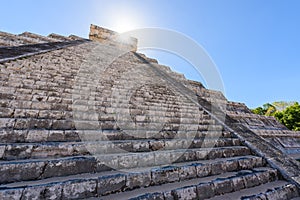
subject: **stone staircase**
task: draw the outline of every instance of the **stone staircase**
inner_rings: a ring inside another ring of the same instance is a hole
[[[273,199],[293,199],[299,197],[298,185],[292,175],[284,173],[281,166],[270,161],[267,151],[253,144],[254,138],[264,146],[265,142],[261,137],[254,135],[245,139],[245,133],[239,129],[241,124],[233,121],[224,113],[224,121],[220,120],[223,111],[229,112],[232,107],[238,108],[237,104],[228,101],[221,93],[205,89],[201,84],[187,80],[180,74],[172,72],[170,68],[160,65],[154,60],[134,52],[128,52],[110,45],[81,39],[76,36],[65,37],[52,34],[48,37],[39,36],[31,33],[24,33],[20,35],[7,35],[18,42],[20,37],[32,38],[32,43],[28,44],[23,40],[22,46],[10,47],[25,55],[21,47],[25,45],[27,49],[38,43],[48,44],[59,44],[59,48],[49,48],[45,52],[35,48],[33,53],[22,58],[6,55],[0,63],[0,199],[145,199]],[[279,157],[286,156],[270,144],[267,145]],[[209,102],[213,102],[221,108],[214,109]],[[3,51],[7,51],[7,47],[1,47]],[[0,38],[6,41],[6,36]],[[296,164],[290,168],[296,169]],[[183,93],[181,87],[185,89]]]

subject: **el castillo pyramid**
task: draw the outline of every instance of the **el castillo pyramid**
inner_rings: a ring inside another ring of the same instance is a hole
[[[183,75],[172,71],[169,67],[158,64],[156,60],[136,52],[138,40],[130,38],[125,42],[116,39],[117,33],[91,24],[89,40],[72,35],[67,37],[51,33],[48,37],[26,32],[16,35],[0,31],[0,160],[0,200],[21,199],[107,199],[111,200],[126,199],[136,200],[219,199],[270,200],[299,199],[300,179],[300,134],[289,130],[271,117],[259,116],[254,114],[243,104],[228,101],[221,92],[208,90],[200,83],[186,79]]]

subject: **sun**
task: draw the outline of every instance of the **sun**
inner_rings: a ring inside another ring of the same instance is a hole
[[[113,30],[120,33],[126,32],[134,29],[141,28],[142,26],[142,21],[143,15],[140,15],[136,10],[131,7],[122,6],[120,9],[115,9],[117,8],[111,9],[107,12],[108,20],[109,27]]]

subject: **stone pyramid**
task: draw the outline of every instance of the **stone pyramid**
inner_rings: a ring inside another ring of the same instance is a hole
[[[0,32],[0,87],[0,199],[129,199],[133,200],[152,199],[161,200],[186,199],[281,199],[299,199],[300,178],[299,149],[299,133],[290,131],[278,123],[274,118],[255,115],[243,104],[228,101],[222,93],[204,88],[202,84],[192,81],[136,51],[137,40],[131,37],[125,42],[117,41],[115,32],[91,24],[90,39],[85,39],[72,35],[68,37],[52,34],[47,37],[27,32],[18,35]]]

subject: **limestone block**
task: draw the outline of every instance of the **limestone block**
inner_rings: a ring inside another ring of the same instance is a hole
[[[21,199],[22,193],[24,189],[23,188],[20,188],[16,189],[8,189],[0,190],[0,199],[3,200],[12,200],[16,199],[17,200]]]
[[[97,181],[95,180],[84,180],[82,181],[72,181],[64,183],[62,193],[62,199],[85,199],[83,198],[91,197],[96,195]]]
[[[175,200],[173,194],[172,196],[172,191],[166,191],[162,194],[164,195],[164,200]]]
[[[180,188],[172,191],[174,198],[174,199],[179,200],[195,200],[199,199],[197,197],[197,191],[196,186],[187,186],[189,187]]]
[[[183,166],[179,167],[179,178],[180,180],[184,180],[193,178],[197,177],[197,173],[196,166],[194,165],[189,165],[187,166]]]
[[[170,164],[172,163],[171,156],[171,155],[173,152],[157,151],[154,152],[155,158],[155,165]]]
[[[138,156],[133,154],[130,154],[121,156],[118,158],[119,162],[119,168],[124,169],[137,167],[138,165],[139,159],[138,161]]]
[[[260,184],[258,176],[255,174],[248,174],[250,175],[245,175],[243,178],[245,184],[245,188],[248,188],[256,186]]]
[[[64,131],[60,131],[56,130],[58,131],[54,130],[51,130],[48,132],[48,136],[47,140],[50,141],[55,141],[53,142],[58,141],[56,142],[61,141],[65,141],[65,135]]]
[[[255,164],[253,161],[254,160],[243,158],[242,158],[238,160],[239,168],[240,170],[251,169],[252,169]]]
[[[52,200],[61,199],[62,195],[63,184],[54,184],[52,185],[46,186],[44,192],[43,197],[46,199]]]
[[[211,173],[212,166],[208,164],[197,164],[196,167],[197,177],[202,177],[209,176]]]
[[[75,128],[75,125],[73,121],[67,120],[53,120],[52,127],[55,130],[66,130]]]
[[[153,163],[155,163],[155,156],[154,151],[153,153],[149,153],[138,155],[138,167],[142,167],[153,166]]]
[[[6,165],[1,165],[0,172],[0,183],[12,182],[14,181],[29,180],[33,180],[38,178],[42,172],[43,168],[45,165],[45,163],[43,162],[31,162],[21,163],[15,162],[17,163]]]
[[[238,191],[244,189],[245,187],[244,179],[241,177],[238,176],[233,178],[232,179],[234,191]]]
[[[37,187],[29,187],[25,188],[23,192],[22,197],[21,199],[24,200],[39,200],[43,198],[43,193],[45,189],[45,186],[41,186]]]
[[[179,181],[179,169],[176,167],[168,166],[170,167],[165,167],[151,170],[151,172],[152,180],[153,184],[160,184],[168,182],[172,182]]]
[[[151,172],[147,171],[143,172],[130,173],[128,174],[126,180],[126,187],[127,187],[131,189],[139,187],[146,187],[150,185],[151,181]]]
[[[149,143],[144,141],[136,141],[135,144],[134,142],[132,147],[134,151],[138,152],[142,152],[149,151]]]
[[[215,196],[215,188],[214,184],[210,183],[200,183],[200,184],[196,186],[197,194],[199,199],[205,199],[210,198],[214,196]]]
[[[129,199],[131,200],[165,200],[164,198],[164,194],[160,192],[155,192],[157,193],[148,193],[141,196],[136,197],[134,198]]]
[[[64,176],[68,175],[84,173],[93,172],[95,168],[96,162],[94,158],[69,158],[71,159],[67,159],[55,160],[49,161],[44,170],[44,173],[42,174],[42,178],[46,178],[56,176]]]
[[[26,140],[26,141],[31,142],[40,142],[47,141],[49,135],[49,131],[45,130],[30,130],[27,135]]]
[[[215,194],[217,195],[221,195],[223,194],[232,192],[234,190],[233,186],[233,182],[232,179],[219,179],[221,180],[217,180],[213,182],[215,190]]]
[[[238,170],[239,167],[238,162],[237,160],[230,160],[226,161],[226,162],[222,164],[222,167],[223,171],[228,172],[234,171]]]
[[[6,147],[5,145],[1,145],[0,148],[0,159],[3,159]]]
[[[7,118],[0,118],[0,128],[13,128],[15,125],[15,119]]]
[[[164,145],[165,147],[164,141],[150,141],[149,143],[149,147],[152,151],[156,151],[164,148]]]
[[[198,160],[204,160],[208,157],[209,151],[204,149],[202,149],[200,150],[195,152],[195,159]]]
[[[223,169],[223,163],[221,162],[216,162],[212,164],[211,165],[211,174],[214,175],[220,174],[224,172]]]
[[[13,145],[6,145],[5,158],[5,159],[10,160],[15,159],[19,159],[30,158],[33,149],[33,145],[19,145],[15,144]]]
[[[29,120],[28,127],[30,129],[38,128],[41,129],[50,129],[50,128],[52,125],[52,121],[48,119],[33,119],[33,118]]]
[[[117,175],[112,175],[101,177],[100,178],[99,176],[97,189],[98,195],[106,195],[115,192],[119,192],[123,190],[126,186],[126,176],[122,174],[115,174]]]

